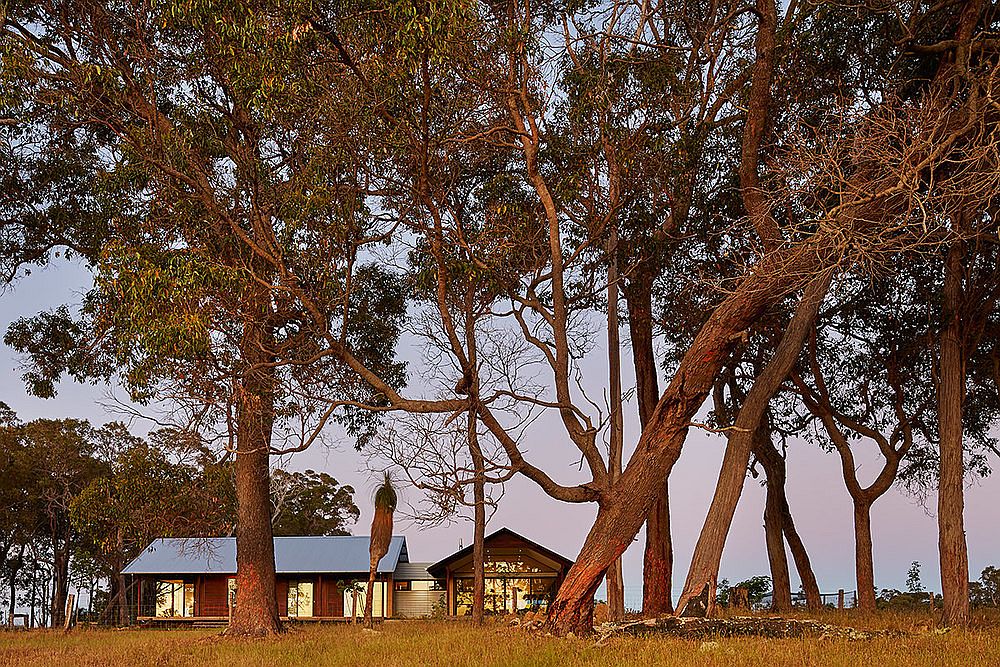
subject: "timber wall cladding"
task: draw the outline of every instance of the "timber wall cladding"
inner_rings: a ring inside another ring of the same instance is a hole
[[[228,578],[225,576],[208,576],[203,578],[202,582],[201,601],[201,605],[198,616],[224,616],[228,615]]]
[[[279,616],[287,616],[288,608],[288,580],[279,578],[276,582],[276,597],[278,606]]]

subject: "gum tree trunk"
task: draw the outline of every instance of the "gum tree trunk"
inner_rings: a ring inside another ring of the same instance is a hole
[[[652,303],[652,288],[653,276],[646,272],[633,277],[624,291],[629,315],[630,336],[636,379],[636,388],[640,425],[643,430],[649,422],[659,397],[657,373],[653,342]],[[655,617],[672,613],[672,574],[673,560],[669,504],[668,481],[665,479],[647,516],[643,568],[643,603],[642,612],[645,617]]]
[[[693,341],[652,415],[623,474],[610,489],[602,493],[595,522],[574,565],[570,570],[553,603],[547,627],[556,634],[592,632],[593,594],[611,563],[621,555],[637,534],[679,455],[692,420],[706,398],[719,372],[746,328],[796,284],[803,272],[827,274],[829,263],[835,262],[834,248],[819,244],[778,251],[764,259],[740,286],[713,311]]]
[[[609,230],[608,253],[609,260],[608,269],[607,305],[608,311],[608,329],[607,333],[608,347],[610,422],[608,467],[609,471],[609,482],[613,484],[621,474],[623,451],[623,407],[621,379],[620,327],[618,318],[619,294],[617,259],[617,226],[613,221]],[[619,557],[609,567],[606,577],[609,617],[611,621],[618,622],[623,621],[625,617],[624,585],[621,558]]]
[[[687,603],[700,595],[709,582],[717,579],[724,547],[743,488],[755,434],[771,400],[793,367],[813,325],[833,275],[828,271],[816,277],[808,286],[772,358],[755,381],[742,405],[729,438],[712,503],[694,552],[678,610],[682,612]]]
[[[863,611],[874,611],[876,607],[871,524],[870,515],[871,504],[862,501],[855,501],[854,510],[857,596],[857,606]]]
[[[485,471],[485,460],[478,442],[476,409],[470,409],[468,417],[469,441],[470,451],[472,455],[475,478],[473,484],[474,508],[474,527],[473,556],[474,576],[472,617],[474,625],[482,625],[484,621],[485,591],[485,528],[486,520],[484,471]]]
[[[783,527],[785,538],[793,557],[806,598],[807,608],[811,611],[819,611],[822,607],[821,593],[806,550],[800,536],[797,532],[786,497],[783,502]]]
[[[783,531],[784,516],[783,511],[783,495],[784,480],[774,460],[767,455],[768,448],[779,454],[773,447],[767,427],[762,423],[756,433],[754,451],[758,460],[762,462],[766,475],[766,495],[764,517],[765,538],[772,580],[772,610],[781,613],[791,611],[792,607],[790,578]]]
[[[262,318],[259,312],[250,315],[246,324],[241,352],[247,368],[237,390],[237,449],[235,461],[235,475],[237,506],[236,546],[237,552],[236,602],[227,634],[244,637],[268,636],[280,633],[282,629],[277,606],[275,586],[275,561],[271,517],[269,456],[274,414],[273,377],[267,366],[271,350],[270,337],[260,322]],[[260,312],[267,306],[261,305]]]
[[[940,343],[938,412],[940,441],[940,457],[938,499],[939,552],[945,625],[962,626],[968,623],[969,610],[968,587],[968,559],[964,523],[963,405],[966,381],[966,375],[961,312],[961,303],[963,296],[963,264],[964,248],[957,241],[949,250],[946,261],[942,313],[943,327]]]

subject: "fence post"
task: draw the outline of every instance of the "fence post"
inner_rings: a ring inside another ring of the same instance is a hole
[[[837,606],[838,610],[843,610],[845,605],[845,593],[844,589],[838,589],[838,601]]]

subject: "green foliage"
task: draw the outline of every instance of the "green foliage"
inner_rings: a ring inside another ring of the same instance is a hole
[[[907,572],[906,583],[908,592],[913,593],[923,591],[923,585],[921,581],[920,569],[921,569],[919,561],[913,561]]]
[[[340,486],[334,478],[326,473],[309,470],[302,472],[289,472],[279,469],[272,472],[272,501],[274,505],[274,513],[272,521],[273,533],[278,536],[291,535],[350,535],[350,525],[358,520],[360,512],[353,500],[354,490],[351,486]]]
[[[391,513],[396,510],[397,502],[397,493],[393,482],[388,472],[385,472],[382,482],[376,490],[373,498],[375,510]]]

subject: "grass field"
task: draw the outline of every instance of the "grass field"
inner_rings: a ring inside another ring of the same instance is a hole
[[[776,666],[780,665],[947,666],[1000,665],[1000,624],[981,618],[970,631],[935,632],[931,617],[914,614],[854,618],[849,612],[821,619],[864,629],[900,628],[913,634],[902,639],[882,638],[864,641],[804,639],[773,640],[753,638],[698,641],[648,637],[614,639],[600,647],[591,639],[555,639],[495,624],[479,629],[462,622],[387,622],[376,632],[366,632],[352,625],[297,626],[278,639],[241,642],[220,637],[217,631],[193,630],[78,630],[68,635],[48,631],[0,633],[0,665],[14,667],[51,667],[150,665],[234,665],[238,667],[309,665],[338,665],[366,667],[461,666],[475,667],[496,666],[682,665],[686,667],[708,665]]]

